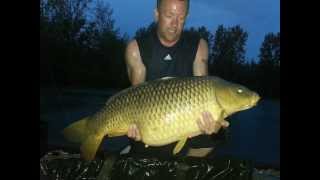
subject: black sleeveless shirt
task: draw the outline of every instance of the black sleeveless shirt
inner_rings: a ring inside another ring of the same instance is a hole
[[[150,33],[145,36],[136,39],[139,49],[142,60],[146,68],[146,81],[152,80],[168,76],[174,77],[179,76],[193,76],[193,63],[195,59],[200,37],[197,33],[186,32],[182,32],[181,37],[174,46],[170,47],[166,47],[162,45],[156,33],[156,29],[152,29],[151,33]]]
[[[160,78],[164,77],[193,76],[193,64],[197,52],[198,46],[200,40],[200,36],[196,33],[187,32],[183,32],[180,39],[174,46],[170,47],[166,47],[162,45],[156,33],[155,28],[150,33],[142,37],[136,39],[139,49],[142,60],[146,68],[146,81],[154,80]],[[174,148],[177,143],[171,143],[171,144],[159,147],[151,147],[145,148],[144,143],[135,141],[130,138],[131,144],[131,148],[130,153],[139,156],[164,157],[166,158],[171,156]],[[212,147],[212,139],[207,135],[200,135],[188,140],[181,151],[177,154],[178,156],[185,155],[189,146],[196,147]]]

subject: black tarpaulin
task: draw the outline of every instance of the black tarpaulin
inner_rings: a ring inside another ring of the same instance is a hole
[[[231,180],[235,179],[240,180],[248,180],[252,179],[253,166],[251,161],[227,157],[212,158],[210,159],[189,157],[165,159],[138,157],[127,155],[107,155],[102,158],[97,158],[92,161],[85,161],[81,159],[79,154],[72,154],[61,151],[53,151],[48,153],[40,159],[40,180],[48,179],[53,180],[74,180],[78,179],[85,180],[117,180],[121,179],[126,180],[155,180],[159,179],[172,180],[182,179],[189,180]]]

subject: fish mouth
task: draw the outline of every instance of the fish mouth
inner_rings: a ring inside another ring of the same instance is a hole
[[[253,96],[253,98],[252,98],[250,103],[245,105],[243,108],[243,110],[246,110],[251,108],[252,107],[258,106],[257,105],[260,99],[260,97],[256,92]]]
[[[251,108],[253,106],[250,104],[248,104],[244,106],[241,110],[246,110]]]
[[[242,109],[242,110],[246,110],[252,107],[258,106],[257,105],[258,103],[261,98],[256,92],[253,96],[253,98],[252,98],[250,103],[245,105]]]
[[[251,106],[256,106],[259,101],[261,98],[257,93],[254,93],[251,104],[253,105]]]

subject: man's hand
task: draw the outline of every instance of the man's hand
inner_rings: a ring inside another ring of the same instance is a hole
[[[211,135],[213,133],[217,133],[220,129],[221,127],[225,128],[229,126],[229,122],[228,122],[224,120],[219,122],[214,120],[210,112],[203,112],[202,115],[202,120],[200,117],[197,121],[199,127],[202,132],[206,134]]]
[[[133,124],[129,126],[129,129],[127,135],[128,137],[134,139],[136,141],[141,141],[141,137],[138,129],[136,125],[134,124]]]

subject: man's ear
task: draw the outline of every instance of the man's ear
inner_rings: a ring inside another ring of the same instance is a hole
[[[159,13],[157,8],[155,8],[154,11],[154,16],[155,22],[158,22],[159,17]]]

